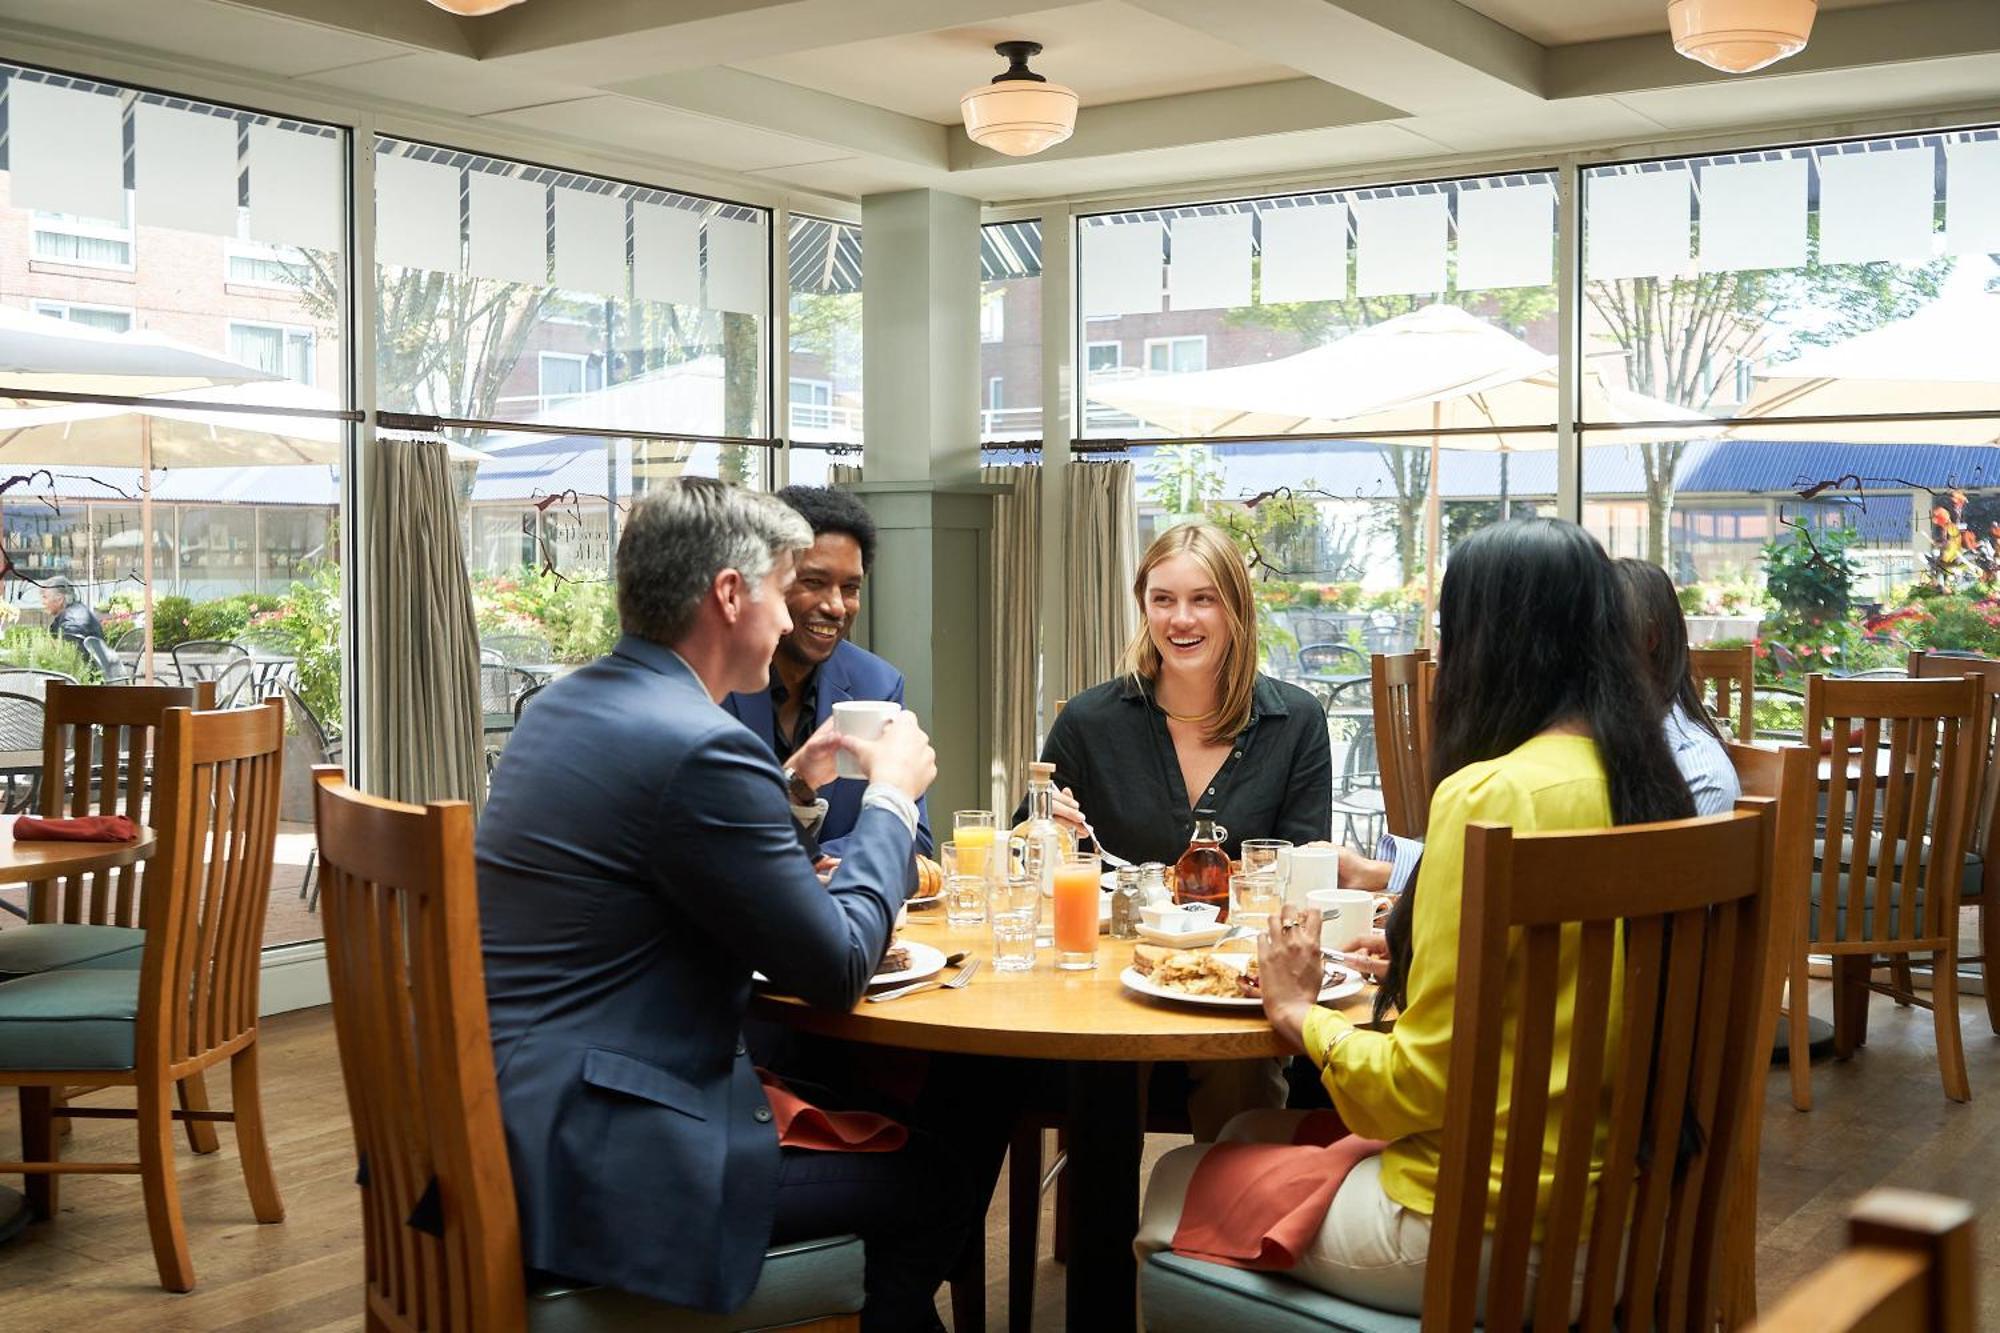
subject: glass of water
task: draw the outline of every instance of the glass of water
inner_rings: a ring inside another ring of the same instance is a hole
[[[1240,845],[1241,873],[1277,875],[1282,852],[1293,847],[1293,843],[1283,839],[1244,839]]]
[[[1041,895],[1039,882],[1024,875],[1011,875],[991,885],[988,912],[993,938],[994,966],[997,971],[1025,971],[1034,968],[1037,928]]]
[[[1281,883],[1274,870],[1261,873],[1235,873],[1230,878],[1231,912],[1231,924],[1266,929],[1284,901]]]
[[[944,894],[947,924],[951,926],[977,926],[986,923],[990,884],[985,874],[947,873],[944,885]]]

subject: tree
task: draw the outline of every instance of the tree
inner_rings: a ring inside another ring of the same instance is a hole
[[[1681,278],[1635,278],[1585,283],[1587,305],[1621,350],[1628,386],[1640,393],[1686,408],[1708,411],[1733,399],[1736,363],[1761,361],[1792,346],[1829,344],[1907,316],[1934,299],[1953,262],[1945,258],[1912,270],[1889,263],[1821,266],[1814,257],[1805,269],[1715,273]],[[1668,529],[1678,471],[1689,440],[1641,444],[1648,513],[1648,559],[1665,566]],[[1792,328],[1778,320],[1784,312],[1809,312],[1822,318],[1816,327]],[[1810,219],[1809,245],[1817,256],[1817,215]]]
[[[1457,305],[1517,334],[1555,313],[1555,296],[1552,288],[1524,288],[1485,292],[1355,298],[1339,301],[1285,303],[1239,307],[1228,312],[1231,324],[1272,328],[1293,333],[1303,350],[1328,344],[1359,330],[1434,304]],[[1384,442],[1377,446],[1390,479],[1393,496],[1384,526],[1395,542],[1400,582],[1407,584],[1423,576],[1422,540],[1424,509],[1430,483],[1429,450],[1408,443]]]

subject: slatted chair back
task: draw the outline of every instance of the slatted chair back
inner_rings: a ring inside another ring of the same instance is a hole
[[[1887,1188],[1865,1194],[1850,1211],[1848,1248],[1794,1287],[1766,1317],[1754,1324],[1755,1333],[1972,1333],[1978,1322],[1977,1279],[1979,1268],[1971,1205],[1960,1200]]]
[[[1996,819],[1996,808],[2000,808],[2000,662],[1979,658],[1937,655],[1918,650],[1910,652],[1906,669],[1912,679],[1945,679],[1971,676],[1981,681],[1988,700],[1986,734],[1980,780],[1975,790],[1965,849],[1984,857],[1987,892],[2000,885],[2000,820]]]
[[[167,708],[213,709],[215,686],[211,681],[194,686],[87,686],[57,682],[48,688],[42,745],[44,780],[39,811],[48,818],[120,813],[140,825],[150,825],[153,766],[158,729]],[[69,876],[31,886],[28,920],[134,927],[138,924],[138,906],[148,862],[94,874]]]
[[[164,1060],[167,1071],[255,1041],[263,933],[271,880],[282,775],[283,708],[274,701],[252,708],[206,711],[172,708],[163,713],[158,732],[153,818],[159,841],[139,918],[148,934],[142,968],[138,1047],[141,1071],[149,1060]]]
[[[1763,1001],[1758,1010],[1756,1044],[1768,1050],[1775,1041],[1792,948],[1801,936],[1811,887],[1817,807],[1815,753],[1803,745],[1763,746],[1732,742],[1726,746],[1743,795],[1772,801],[1775,819],[1772,904]],[[1756,1219],[1763,1102],[1754,1098],[1743,1127],[1742,1154],[1734,1173],[1736,1198],[1727,1211],[1726,1247],[1730,1258],[1722,1277],[1721,1328],[1740,1328],[1756,1314]]]
[[[1549,1333],[1572,1328],[1573,1277],[1582,1272],[1579,1326],[1586,1333],[1641,1327],[1690,1333],[1709,1327],[1719,1288],[1723,1213],[1744,1121],[1762,1094],[1760,1067],[1769,1056],[1754,1040],[1771,912],[1772,819],[1768,802],[1750,802],[1731,815],[1596,831],[1517,835],[1505,826],[1468,826],[1454,1018],[1438,1190],[1422,1315],[1424,1333],[1470,1333],[1479,1319],[1481,1253],[1491,1236],[1482,1325]],[[1528,1276],[1544,1159],[1554,1149],[1532,1310]],[[1498,1195],[1490,1198],[1496,1119],[1504,1110],[1506,1135]],[[1512,1052],[1513,1082],[1499,1086],[1502,1045]],[[1608,1100],[1610,1132],[1598,1147],[1596,1124]],[[1557,1041],[1559,1010],[1571,1009],[1567,1043]]]
[[[326,942],[336,1034],[362,1171],[366,1296],[371,1328],[428,1333],[518,1333],[527,1325],[516,1202],[502,1130],[480,959],[470,805],[459,800],[413,807],[368,796],[348,786],[338,768],[318,767],[313,772]],[[449,1201],[435,1230],[408,1225],[427,1196]]]
[[[1955,931],[1966,834],[1987,743],[1988,693],[1984,682],[1965,678],[1857,681],[1813,675],[1807,679],[1807,736],[1818,738],[1825,757],[1827,846],[1822,857],[1821,909],[1810,943],[1845,953],[1911,952],[1930,948]]]
[[[1739,648],[1725,649],[1702,648],[1689,650],[1691,670],[1698,692],[1725,733],[1733,729],[1737,740],[1748,743],[1754,736],[1754,660],[1752,647],[1746,645]]]
[[[1427,685],[1426,660],[1415,653],[1375,655],[1371,660],[1371,694],[1375,740],[1388,832],[1396,837],[1422,839],[1427,823],[1430,788],[1427,742],[1429,701],[1424,692]]]

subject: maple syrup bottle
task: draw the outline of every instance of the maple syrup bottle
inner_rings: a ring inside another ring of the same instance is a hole
[[[1195,810],[1195,827],[1189,846],[1176,863],[1173,873],[1173,897],[1176,904],[1209,903],[1218,907],[1218,921],[1227,921],[1229,912],[1230,859],[1222,846],[1227,831],[1215,821],[1215,811],[1206,807]]]

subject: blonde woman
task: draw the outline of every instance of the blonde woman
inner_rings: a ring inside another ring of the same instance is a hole
[[[1059,818],[1094,835],[1100,847],[1130,861],[1174,863],[1189,844],[1196,808],[1215,810],[1232,857],[1245,838],[1283,838],[1299,844],[1330,837],[1332,774],[1325,714],[1310,693],[1259,673],[1256,614],[1249,571],[1229,535],[1209,523],[1190,523],[1161,533],[1140,560],[1134,585],[1143,624],[1126,651],[1122,674],[1071,698],[1050,729],[1042,758],[1055,765]],[[1266,1060],[1157,1068],[1167,1082],[1184,1076],[1187,1107],[1197,1138],[1211,1139],[1233,1112],[1285,1102],[1282,1067]],[[1151,1098],[1156,1106],[1174,1101],[1174,1088],[1156,1086]]]
[[[1330,837],[1332,769],[1324,712],[1310,693],[1259,673],[1256,612],[1249,572],[1234,542],[1218,526],[1198,521],[1168,529],[1151,544],[1138,565],[1134,588],[1143,623],[1125,653],[1122,674],[1072,697],[1052,724],[1042,757],[1055,765],[1059,818],[1092,832],[1102,848],[1131,861],[1173,863],[1188,846],[1197,807],[1215,810],[1233,857],[1242,839],[1281,838],[1300,844]]]

